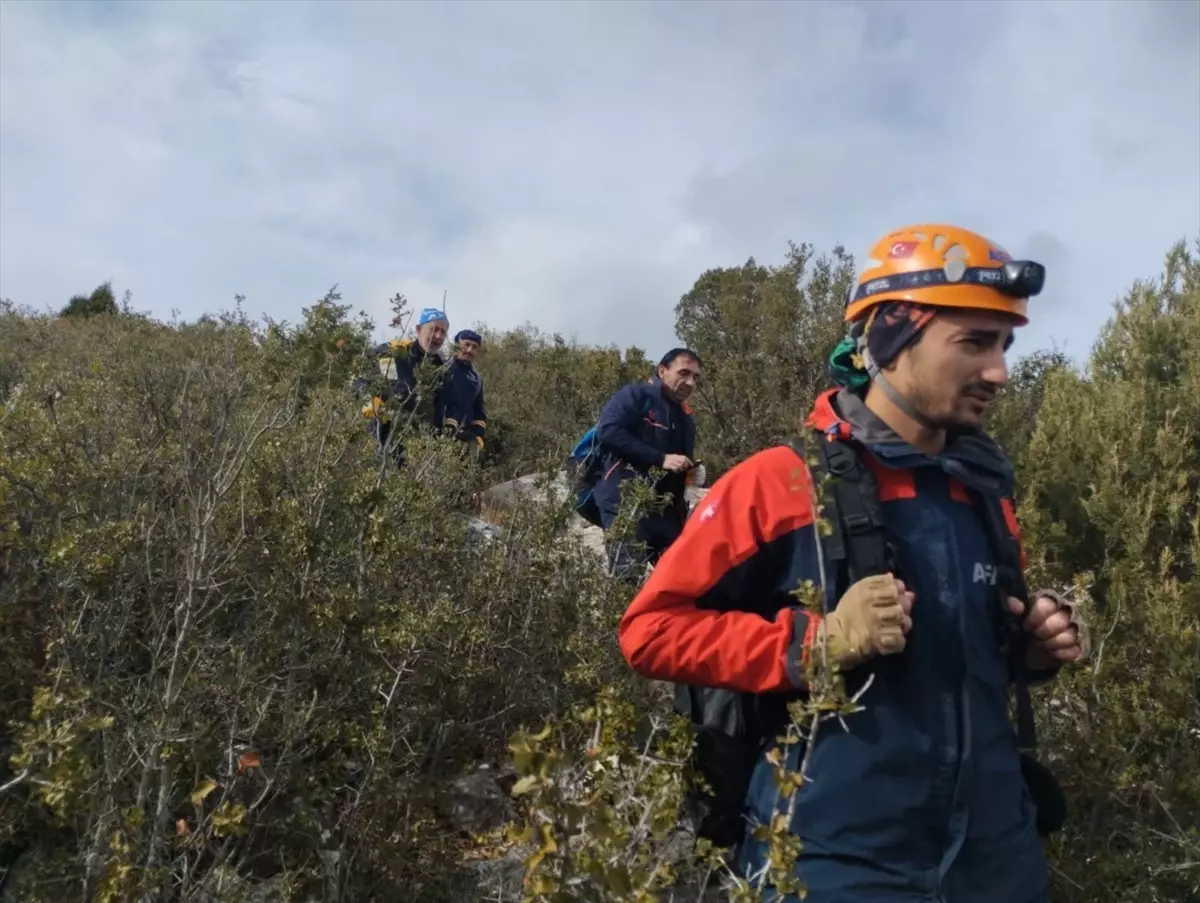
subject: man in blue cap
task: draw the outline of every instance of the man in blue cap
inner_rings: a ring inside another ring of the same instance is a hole
[[[436,307],[422,309],[417,319],[415,339],[395,339],[374,348],[379,374],[385,382],[381,388],[377,376],[357,378],[352,385],[356,392],[362,393],[374,386],[378,390],[363,407],[362,412],[381,447],[386,447],[391,430],[392,415],[383,403],[392,399],[400,399],[400,410],[408,415],[407,420],[430,425],[439,430],[443,427],[446,411],[446,395],[445,388],[447,363],[439,353],[446,340],[449,323],[445,313]],[[402,446],[398,443],[394,451],[396,466],[402,466],[404,459]]]
[[[473,362],[482,348],[483,340],[479,333],[470,329],[459,330],[454,339],[456,349],[455,356],[451,361],[445,384],[445,408],[444,427],[457,439],[467,444],[472,459],[477,459],[484,446],[486,431],[486,413],[482,379]]]

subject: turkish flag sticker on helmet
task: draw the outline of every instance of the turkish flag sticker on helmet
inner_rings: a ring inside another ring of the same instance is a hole
[[[910,258],[920,243],[917,241],[896,241],[891,246],[889,250],[888,257],[893,259]]]

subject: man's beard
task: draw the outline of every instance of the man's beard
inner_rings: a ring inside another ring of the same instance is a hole
[[[927,426],[943,430],[950,434],[975,434],[983,431],[983,417],[977,422],[961,417],[958,413],[958,404],[967,398],[970,393],[980,391],[988,393],[994,398],[995,390],[990,384],[974,382],[963,387],[955,397],[955,407],[949,412],[937,411],[937,403],[929,394],[921,390],[913,390],[909,396],[909,402],[925,421]]]

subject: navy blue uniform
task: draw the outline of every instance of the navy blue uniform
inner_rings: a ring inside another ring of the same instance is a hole
[[[611,396],[602,409],[597,425],[597,438],[602,451],[602,474],[593,491],[593,497],[601,515],[602,527],[607,530],[612,524],[620,505],[622,482],[637,476],[646,477],[651,467],[661,467],[666,454],[681,454],[693,459],[695,438],[694,422],[689,408],[668,398],[660,380],[656,377],[648,382],[626,385]],[[687,517],[687,507],[684,495],[686,478],[684,473],[665,473],[654,482],[655,493],[661,497],[671,493],[672,500],[663,512],[650,514],[638,521],[637,538],[647,544],[653,561],[677,538]]]
[[[482,378],[471,362],[455,358],[451,362],[445,381],[444,390],[445,407],[444,426],[460,440],[474,442],[482,449],[486,435],[486,411]]]
[[[1011,536],[1020,540],[1012,502],[1012,468],[995,443],[983,436],[960,436],[933,458],[906,444],[847,390],[821,395],[808,423],[833,440],[856,439],[877,482],[885,525],[897,543],[897,574],[915,594],[911,631],[903,653],[875,658],[845,672],[849,692],[874,679],[859,701],[865,710],[819,728],[808,772],[811,782],[799,790],[791,830],[802,842],[797,875],[808,889],[807,903],[1044,903],[1048,877],[1031,798],[1022,778],[1016,738],[1007,710],[1008,668],[996,642],[992,548],[966,488],[999,498]],[[828,607],[837,607],[835,574],[822,581],[807,468],[789,447],[774,447],[755,454],[720,478],[625,613],[619,628],[622,651],[636,671],[658,680],[765,694],[803,692],[803,664],[821,617],[801,607],[789,593],[807,579],[829,588]],[[771,823],[778,800],[772,767],[764,756],[756,769],[744,806],[752,825]],[[762,868],[767,847],[748,832],[739,851],[739,870],[748,877]],[[804,743],[788,749],[787,767],[797,770]]]

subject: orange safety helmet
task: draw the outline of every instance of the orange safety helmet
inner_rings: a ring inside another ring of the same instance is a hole
[[[844,320],[851,322],[861,319],[884,301],[908,301],[932,306],[999,311],[1013,315],[1021,325],[1027,324],[1027,299],[1038,294],[1044,285],[1045,267],[1033,261],[1016,261],[1000,246],[979,234],[951,225],[927,224],[909,226],[890,233],[875,244],[869,254],[870,261],[848,293]]]

